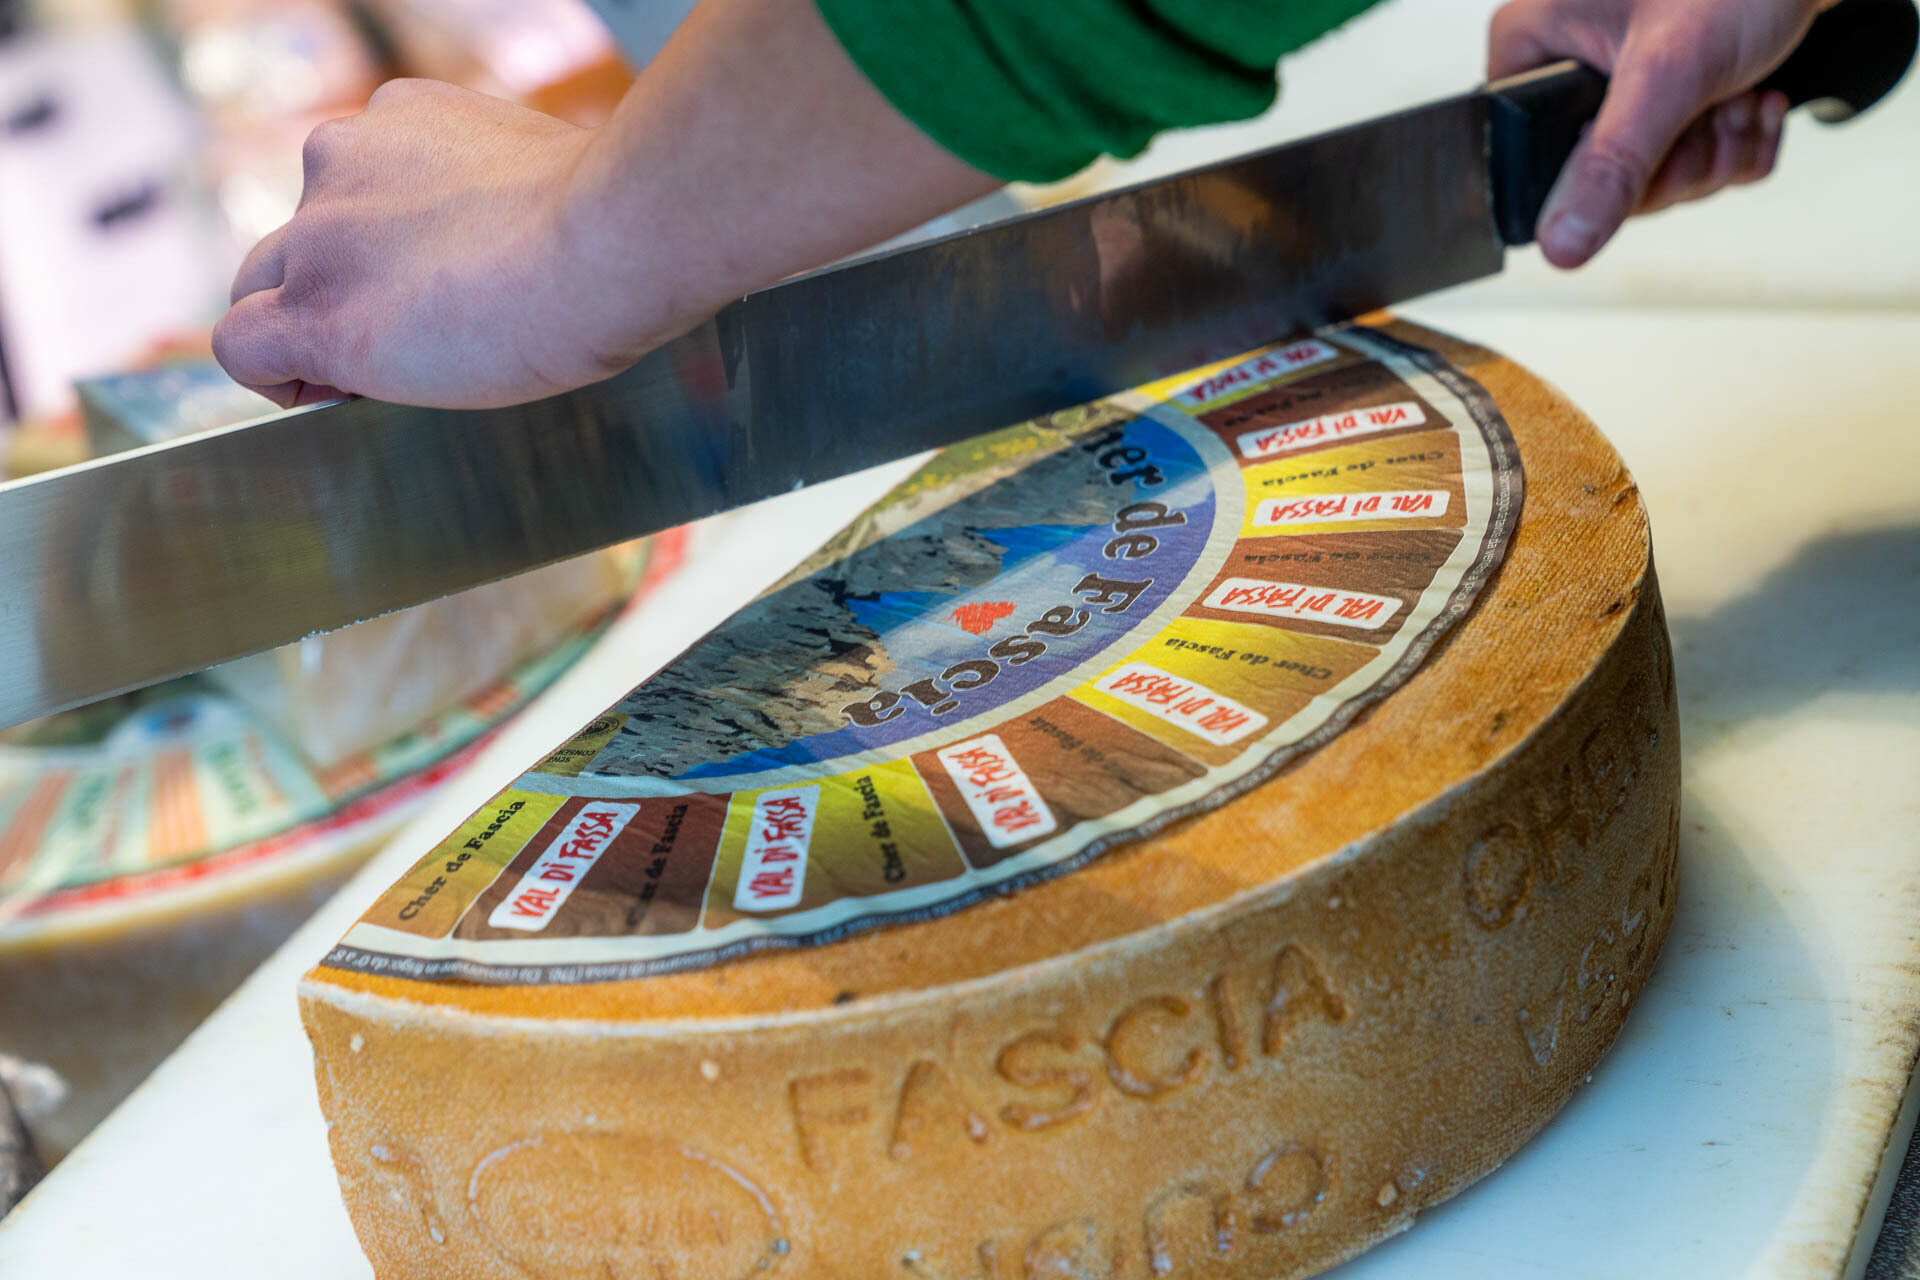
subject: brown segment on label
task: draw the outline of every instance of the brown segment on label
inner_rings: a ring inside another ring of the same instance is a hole
[[[1237,544],[1219,574],[1186,612],[1189,617],[1256,623],[1306,634],[1383,644],[1396,635],[1435,576],[1459,543],[1462,533],[1448,528],[1303,535],[1285,540],[1267,539]],[[1209,601],[1222,598],[1235,580],[1295,584],[1391,599],[1398,602],[1382,626],[1350,626],[1246,608],[1210,607]]]
[[[1377,362],[1365,361],[1314,374],[1199,416],[1199,421],[1216,432],[1241,463],[1261,460],[1244,457],[1237,442],[1244,433],[1279,427],[1335,412],[1356,412],[1402,402],[1415,403],[1426,421],[1364,437],[1377,440],[1413,431],[1449,427],[1450,421],[1406,383]],[[1303,443],[1283,456],[1302,454],[1346,442],[1332,437],[1321,443]]]
[[[993,728],[1040,795],[1063,832],[1079,821],[1107,816],[1145,796],[1158,794],[1203,775],[1204,768],[1194,760],[1115,719],[1063,696],[1024,716]],[[1025,845],[997,848],[986,838],[953,781],[933,751],[915,755],[912,761],[943,812],[969,863],[983,870],[1020,852]]]
[[[453,936],[481,940],[533,937],[646,936],[688,932],[696,926],[725,821],[727,797],[692,794],[662,798],[597,800],[589,796],[570,799],[465,914]],[[596,803],[638,806],[639,810],[583,875],[555,916],[536,933],[498,928],[487,923],[495,908],[517,889],[520,879],[586,805]]]

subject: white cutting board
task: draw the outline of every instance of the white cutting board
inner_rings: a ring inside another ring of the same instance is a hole
[[[1647,495],[1677,654],[1686,766],[1680,917],[1615,1051],[1560,1118],[1502,1170],[1339,1273],[1341,1280],[1668,1277],[1832,1277],[1865,1262],[1883,1157],[1905,1146],[1899,1108],[1920,1043],[1920,491],[1920,414],[1909,387],[1920,356],[1920,316],[1505,311],[1444,299],[1413,313],[1502,349],[1565,388],[1617,441]],[[627,621],[211,1020],[0,1228],[0,1276],[97,1280],[272,1276],[282,1280],[348,1280],[369,1275],[337,1198],[294,1000],[294,981],[413,858],[534,758],[820,540],[887,479],[870,474],[755,508],[643,613]]]

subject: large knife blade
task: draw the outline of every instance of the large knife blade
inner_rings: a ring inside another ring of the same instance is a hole
[[[219,663],[1078,403],[1268,342],[1498,271],[1508,245],[1526,243],[1547,190],[1605,89],[1595,72],[1567,64],[1261,153],[795,278],[740,300],[616,378],[559,397],[500,411],[439,411],[357,400],[314,406],[0,486],[0,727]],[[1845,0],[1787,64],[1797,99],[1834,98],[1863,109],[1895,83],[1912,57],[1912,0]],[[1882,30],[1862,40],[1859,14],[1906,16],[1905,54]]]

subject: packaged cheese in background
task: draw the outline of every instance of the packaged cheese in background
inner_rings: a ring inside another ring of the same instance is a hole
[[[335,768],[480,695],[515,669],[609,609],[632,588],[639,561],[636,548],[624,547],[591,554],[217,668],[208,674],[218,685],[282,735],[306,760],[323,769]],[[149,445],[274,412],[272,403],[233,382],[198,344],[177,343],[151,367],[83,381],[77,386],[82,411],[96,454]]]
[[[182,83],[204,113],[222,126],[246,124],[268,118],[356,110],[383,78],[383,61],[349,6],[328,0],[169,0],[158,7],[161,28],[174,45]]]
[[[47,1158],[58,1159],[113,1107],[504,723],[584,652],[622,601],[643,601],[649,586],[677,567],[683,538],[673,533],[459,597],[307,642],[317,661],[300,671],[299,647],[158,687],[0,733],[0,1051],[54,1067],[72,1088],[64,1104],[31,1126]]]
[[[606,119],[633,79],[606,28],[581,0],[185,0],[157,0],[147,13],[205,130],[197,151],[197,178],[225,234],[232,257],[228,275],[251,245],[291,217],[302,191],[302,144],[316,124],[359,111],[380,83],[396,76],[435,79],[511,100],[584,126]]]
[[[632,586],[636,548],[625,548],[585,556],[214,669],[208,676],[278,730],[317,766],[330,769],[482,694],[519,663],[545,651],[604,612]]]
[[[0,430],[0,479],[20,478],[84,461],[89,455],[88,445],[78,417],[74,415],[62,415],[50,418],[38,418],[17,424],[11,429]]]
[[[606,26],[583,0],[366,0],[363,8],[380,31],[402,73],[452,82],[587,126],[599,123],[607,117],[633,79]]]

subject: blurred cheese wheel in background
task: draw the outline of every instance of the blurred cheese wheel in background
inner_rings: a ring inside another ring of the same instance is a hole
[[[56,1068],[73,1090],[67,1102],[33,1128],[48,1157],[57,1158],[98,1121],[504,722],[583,653],[624,598],[637,602],[680,561],[685,534],[676,531],[244,661],[239,675],[217,671],[0,733],[0,1051]]]

